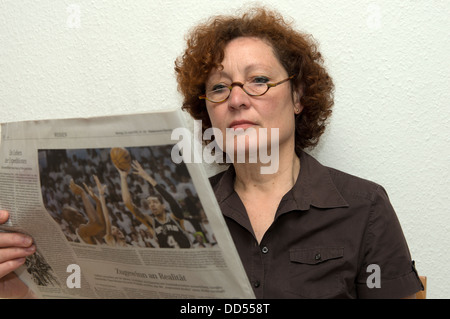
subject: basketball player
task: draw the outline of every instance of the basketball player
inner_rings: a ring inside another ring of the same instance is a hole
[[[101,184],[97,176],[95,174],[93,177],[97,186],[98,192],[99,192],[98,199],[104,219],[105,223],[105,234],[103,238],[106,244],[113,246],[126,247],[127,245],[125,238],[121,230],[117,227],[112,225],[109,216],[109,211],[107,207],[105,199],[105,195],[106,185]],[[92,194],[93,197],[93,190],[89,189]]]
[[[127,177],[130,171],[121,170],[115,166],[119,172],[121,180],[122,197],[125,205],[136,217],[140,221],[148,227],[151,233],[155,234],[160,248],[191,248],[191,242],[188,234],[185,228],[185,222],[182,210],[174,198],[149,175],[135,159],[132,164],[133,173],[140,176],[152,186],[159,194],[152,195],[147,198],[147,203],[149,208],[152,212],[154,217],[143,213],[132,201],[131,195],[127,183]],[[167,211],[163,198],[169,203],[171,212]]]
[[[80,224],[76,229],[76,233],[81,242],[89,244],[98,244],[102,242],[103,237],[105,234],[105,220],[100,200],[85,184],[85,189],[78,185],[71,179],[69,186],[72,192],[76,195],[81,197],[88,219],[88,223]],[[72,207],[63,207],[63,218],[73,221],[80,213]],[[90,195],[96,203],[96,207],[95,209],[89,198]]]

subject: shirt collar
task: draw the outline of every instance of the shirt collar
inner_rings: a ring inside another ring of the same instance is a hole
[[[224,172],[220,173],[211,179],[220,178],[216,184],[212,181],[214,193],[219,204],[223,202],[234,193],[234,181],[235,171],[233,165],[230,165],[228,169]]]
[[[299,176],[293,188],[286,194],[284,198],[289,197],[295,200],[300,210],[308,210],[312,206],[319,208],[326,208],[347,207],[349,206],[338,189],[331,175],[330,168],[324,166],[314,158],[308,154],[302,151],[300,155],[300,159],[301,167]]]
[[[302,151],[300,155],[300,159],[301,167],[299,175],[295,184],[291,190],[284,196],[280,204],[279,214],[287,210],[307,210],[312,206],[319,208],[326,208],[347,207],[349,206],[337,188],[332,178],[329,168],[321,164],[310,155]],[[223,203],[231,196],[235,194],[234,187],[234,183],[235,171],[232,164],[225,172],[217,176],[219,180],[214,186],[214,191],[219,204]]]

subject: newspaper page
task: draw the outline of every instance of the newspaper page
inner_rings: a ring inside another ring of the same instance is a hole
[[[10,220],[0,227],[0,231],[21,232],[33,237],[37,250],[16,273],[42,298],[254,298],[253,292],[208,180],[207,175],[200,161],[190,160],[186,155],[181,162],[173,160],[188,140],[187,135],[179,134],[173,139],[173,129],[191,131],[186,125],[185,117],[179,109],[156,113],[72,119],[29,121],[2,124],[0,151],[0,208],[10,212]]]

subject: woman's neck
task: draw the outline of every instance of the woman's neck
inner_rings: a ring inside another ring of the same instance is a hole
[[[280,154],[279,161],[278,170],[271,174],[261,174],[261,168],[265,164],[257,163],[237,163],[233,164],[235,169],[236,175],[234,186],[235,190],[240,194],[254,191],[263,192],[270,192],[279,191],[285,193],[292,188],[296,181],[300,170],[300,161],[294,150],[293,150],[287,154]]]

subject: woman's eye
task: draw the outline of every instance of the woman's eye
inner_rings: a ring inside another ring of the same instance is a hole
[[[224,84],[217,84],[213,86],[211,90],[212,91],[222,90],[227,88],[228,87]]]
[[[258,77],[253,78],[252,82],[255,83],[259,84],[260,83],[268,83],[269,81],[270,80],[266,77],[262,76],[258,76]]]

